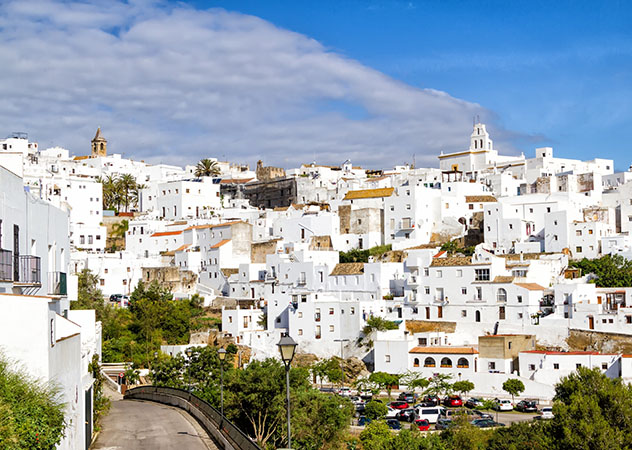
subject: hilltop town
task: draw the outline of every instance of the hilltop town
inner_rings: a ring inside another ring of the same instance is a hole
[[[277,356],[280,336],[288,334],[298,343],[297,353],[313,360],[335,357],[363,363],[362,372],[443,374],[474,383],[473,395],[503,397],[502,383],[515,377],[524,383],[523,397],[550,402],[557,382],[580,367],[597,368],[609,377],[632,381],[632,286],[600,279],[598,272],[587,270],[586,260],[610,261],[615,270],[632,257],[632,171],[616,172],[614,160],[597,158],[587,161],[555,157],[552,147],[536,148],[531,155],[507,155],[496,149],[484,123],[475,123],[468,142],[465,129],[463,147],[438,155],[438,168],[420,168],[410,164],[371,170],[361,168],[362,161],[341,161],[338,166],[307,162],[296,168],[269,167],[259,161],[256,167],[210,158],[182,167],[132,160],[110,151],[104,130],[98,130],[83,156],[58,147],[43,149],[20,132],[0,141],[0,290],[5,313],[0,320],[0,339],[7,355],[20,361],[39,378],[63,380],[62,393],[72,417],[65,442],[86,439],[93,385],[88,363],[102,355],[102,327],[93,310],[75,310],[81,274],[93,274],[104,301],[125,309],[137,285],[157,282],[177,299],[195,299],[221,326],[193,333],[189,344],[163,341],[162,352],[175,357],[190,347],[229,342],[237,346],[242,363]],[[374,326],[378,317],[387,327]]]

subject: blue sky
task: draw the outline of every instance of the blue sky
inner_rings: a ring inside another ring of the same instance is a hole
[[[472,117],[478,113],[486,123],[501,153],[532,155],[536,146],[554,146],[556,155],[586,159],[597,157],[614,158],[617,169],[626,169],[632,161],[627,143],[632,139],[632,7],[629,2],[403,1],[295,1],[265,0],[172,2],[161,0],[6,0],[0,3],[0,58],[5,65],[0,73],[0,135],[24,130],[43,147],[59,145],[84,155],[97,126],[101,126],[111,150],[138,159],[182,165],[210,156],[253,165],[258,161],[288,167],[313,160],[332,165],[348,159],[367,167],[387,167],[416,159],[418,165],[436,166],[439,151],[460,151],[468,146]]]
[[[534,145],[553,145],[560,156],[591,158],[599,155],[615,158],[619,167],[626,168],[632,161],[630,146],[632,137],[632,2],[622,1],[361,1],[300,2],[302,1],[238,1],[194,2],[200,8],[219,6],[264,18],[278,26],[310,36],[331,49],[414,86],[437,89],[459,98],[478,103],[496,113],[498,122],[508,129],[535,138],[531,140],[517,137],[515,145],[529,155]]]

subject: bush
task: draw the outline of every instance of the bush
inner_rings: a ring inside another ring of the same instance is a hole
[[[371,420],[375,420],[380,418],[384,416],[388,413],[388,407],[383,403],[375,401],[371,401],[366,404],[365,409],[364,415]]]

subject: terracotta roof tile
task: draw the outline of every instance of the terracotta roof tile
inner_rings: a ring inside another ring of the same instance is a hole
[[[182,234],[182,230],[178,231],[162,232],[157,232],[152,234],[150,237],[156,237],[169,236]]]
[[[210,247],[211,248],[218,248],[230,242],[230,239],[225,239],[223,240],[222,240]]]
[[[437,258],[433,258],[432,263],[431,261],[431,266],[435,267],[438,266],[464,266],[472,264],[472,257],[460,257],[452,256],[454,257]]]
[[[493,202],[497,202],[497,200],[495,197],[488,195],[477,195],[473,196],[466,196],[465,199],[467,203],[474,203]]]
[[[538,291],[545,290],[546,288],[536,283],[515,283],[516,286],[522,287],[528,290]]]
[[[229,277],[234,274],[237,274],[239,271],[239,269],[235,268],[222,268],[221,271],[224,275],[225,277]]]
[[[247,223],[240,220],[236,220],[238,221],[233,221],[216,224],[197,225],[186,228],[185,230],[198,229],[207,229],[219,227],[229,226],[240,223]]]
[[[330,276],[347,275],[356,275],[364,273],[364,263],[338,263],[334,268],[330,275]]]
[[[344,198],[344,200],[364,199],[389,197],[394,193],[394,188],[382,188],[378,189],[374,189],[356,190],[348,191]]]

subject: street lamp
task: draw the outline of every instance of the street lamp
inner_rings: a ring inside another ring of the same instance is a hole
[[[192,348],[188,347],[185,352],[187,356],[188,360],[188,392],[191,392],[191,366]]]
[[[290,390],[289,375],[290,365],[293,359],[297,345],[297,343],[288,335],[286,335],[281,337],[281,338],[277,345],[281,354],[281,358],[285,366],[286,372],[286,389],[287,409],[288,449],[291,449],[291,439],[290,404]]]
[[[221,414],[223,418],[223,411],[224,413],[223,404],[224,403],[223,396],[223,367],[227,352],[224,348],[220,348],[218,351],[218,356],[220,361],[221,375]]]

